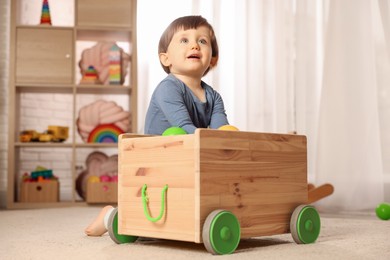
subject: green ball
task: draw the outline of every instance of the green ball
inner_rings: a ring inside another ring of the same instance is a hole
[[[184,135],[188,133],[183,129],[182,128],[173,126],[174,127],[170,127],[165,130],[162,134],[162,136],[181,135]]]
[[[390,204],[384,203],[380,203],[376,208],[376,213],[377,217],[383,220],[389,220],[390,218]]]

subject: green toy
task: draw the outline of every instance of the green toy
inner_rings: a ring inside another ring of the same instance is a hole
[[[318,237],[320,232],[321,224],[320,217],[317,211],[314,207],[306,205],[301,205],[296,208],[293,213],[290,222],[291,233],[294,240],[297,244],[307,244],[314,243]]]
[[[149,200],[147,194],[146,195],[147,186],[145,183],[142,188],[142,193],[141,191],[142,197],[143,206],[144,210],[144,213],[147,219],[152,222],[156,222],[160,220],[162,217],[165,211],[166,205],[165,207],[166,197],[166,193],[168,189],[168,185],[165,185],[162,191],[161,196],[161,207],[159,216],[155,217],[156,218],[151,217],[151,216],[148,209],[148,202]]]
[[[233,253],[236,249],[240,241],[240,224],[238,220],[234,214],[229,211],[223,210],[215,210],[209,214],[205,221],[204,226],[202,232],[202,236],[204,245],[209,252],[215,255],[220,255],[229,254]]]
[[[165,130],[162,134],[162,136],[181,135],[184,135],[188,133],[183,129],[179,127],[173,126],[174,127],[170,127]]]
[[[108,228],[108,232],[110,237],[114,242],[118,244],[127,243],[133,243],[139,238],[136,236],[126,235],[122,235],[118,233],[118,208],[115,208],[111,214],[110,214],[108,222],[109,223]]]
[[[377,217],[381,219],[382,220],[389,220],[390,218],[390,204],[386,203],[380,203],[376,208],[376,213]]]

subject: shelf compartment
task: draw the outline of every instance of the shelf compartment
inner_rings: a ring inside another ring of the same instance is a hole
[[[73,61],[73,29],[58,29],[43,27],[18,27],[16,30],[16,62],[15,66],[16,76],[16,84],[31,83],[46,83],[69,84],[73,83],[73,73],[72,69]]]
[[[117,176],[118,168],[118,151],[117,147],[80,147],[76,151],[76,171],[75,182],[76,200],[85,200],[87,197],[87,186],[89,177],[94,176],[100,177],[102,175]],[[106,184],[114,184],[114,182],[106,182]]]
[[[49,146],[49,144],[43,144],[40,146],[24,146],[18,147],[15,152],[15,167],[16,171],[15,180],[15,186],[19,198],[16,200],[20,202],[21,196],[20,192],[24,173],[31,174],[39,166],[52,170],[54,176],[58,177],[59,185],[59,201],[73,201],[74,199],[72,193],[73,187],[72,164],[68,163],[72,158],[72,149],[69,149],[70,146]]]
[[[14,141],[16,146],[35,147],[64,147],[73,141],[73,130],[74,116],[72,108],[74,103],[73,89],[69,88],[62,89],[48,88],[49,91],[41,92],[43,90],[27,87],[27,89],[32,91],[21,92],[18,87],[15,97],[15,113],[14,127],[12,131],[14,131]],[[42,133],[47,130],[50,125],[66,126],[69,127],[68,138],[63,143],[47,142],[20,142],[19,135],[23,130],[34,130],[38,133]],[[62,90],[67,93],[61,93]]]
[[[131,27],[133,18],[130,14],[134,13],[133,6],[133,1],[125,0],[118,0],[114,1],[110,0],[77,0],[76,3],[76,25],[81,26],[81,25],[90,26],[105,26],[126,27]]]
[[[13,0],[9,1],[16,6],[16,12],[15,14],[16,24],[21,25],[39,25],[42,11],[42,0]],[[51,1],[49,0],[49,7],[51,18],[52,25],[59,26],[74,26],[75,15],[75,4],[74,6],[75,1],[65,0],[59,0]]]
[[[132,66],[137,66],[132,61],[132,43],[130,42],[114,41],[114,39],[109,38],[105,38],[100,41],[86,41],[76,40],[75,66],[76,70],[75,78],[75,82],[81,86],[102,86],[111,87],[107,81],[109,72],[105,73],[101,70],[108,70],[109,66],[106,62],[109,57],[109,53],[107,48],[111,47],[112,44],[115,44],[123,50],[121,61],[121,71],[123,80],[123,84],[119,85],[115,85],[112,87],[131,86],[130,82],[133,84],[132,78],[136,76],[132,74]],[[82,68],[86,71],[92,64],[95,68],[101,83],[99,84],[84,84],[81,82],[83,73]],[[100,75],[106,75],[101,78]]]

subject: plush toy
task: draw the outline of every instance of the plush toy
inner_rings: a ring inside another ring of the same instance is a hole
[[[124,79],[127,73],[128,68],[130,61],[130,55],[126,53],[119,47],[113,42],[98,42],[97,44],[90,48],[83,51],[81,57],[79,64],[80,69],[83,76],[85,75],[87,71],[89,66],[93,66],[96,70],[98,74],[99,79],[102,83],[106,85],[110,84],[110,62],[112,67],[112,61],[110,61],[110,54],[111,50],[115,45],[120,57],[120,77],[119,81],[114,84],[124,84]]]
[[[118,106],[114,101],[109,101],[99,100],[81,108],[79,112],[79,116],[77,120],[77,130],[84,142],[88,142],[91,133],[100,125],[108,125],[113,124],[123,132],[128,132],[131,128],[131,123],[130,119],[131,113],[127,111],[124,111],[122,107]]]
[[[96,151],[89,154],[87,158],[85,163],[86,165],[86,169],[80,173],[76,180],[76,190],[78,194],[81,198],[86,199],[86,189],[88,180],[93,181],[96,179],[96,181],[100,181],[101,176],[105,176],[104,178],[116,179],[118,172],[118,156],[116,155],[109,156],[102,152]]]

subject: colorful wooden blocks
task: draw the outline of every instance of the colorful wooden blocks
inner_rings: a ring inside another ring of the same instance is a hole
[[[110,48],[109,55],[109,84],[112,85],[119,85],[122,83],[121,70],[121,51],[119,47],[115,44]]]
[[[43,0],[42,9],[41,17],[40,22],[41,25],[51,25],[51,18],[49,6],[48,0]]]

